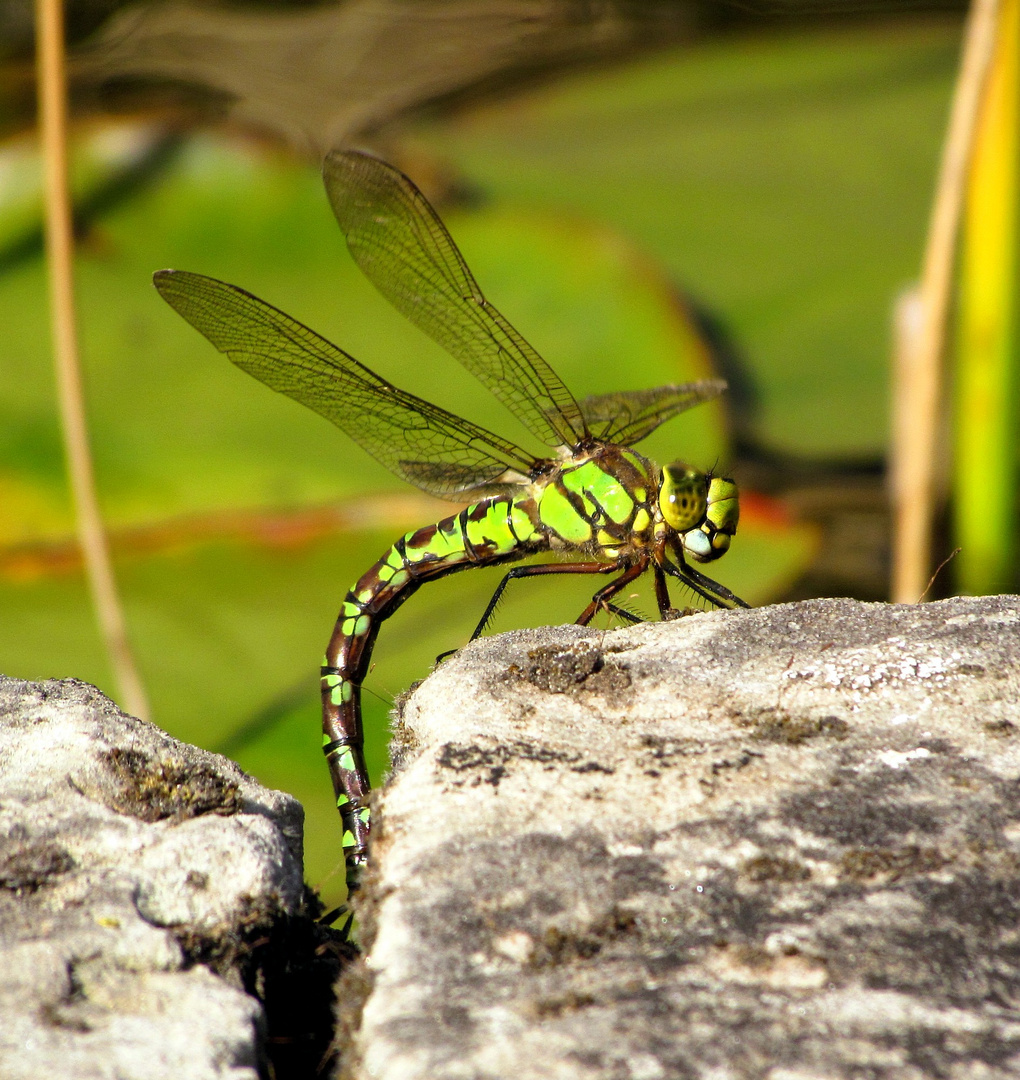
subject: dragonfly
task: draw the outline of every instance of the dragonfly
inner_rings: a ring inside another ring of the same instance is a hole
[[[457,513],[401,536],[346,594],[321,666],[322,740],[340,816],[349,894],[356,889],[368,855],[371,820],[360,698],[379,628],[422,584],[462,570],[512,563],[547,551],[556,561],[523,563],[510,569],[500,581],[471,638],[483,634],[509,582],[544,574],[610,575],[576,620],[586,626],[600,610],[634,623],[642,620],[612,599],[650,568],[660,617],[676,618],[666,579],[673,578],[715,607],[732,608],[749,605],[691,565],[712,562],[727,552],[740,515],[735,481],[678,461],[661,468],[631,448],[667,420],[722,393],[727,384],[716,379],[576,399],[551,367],[484,295],[439,216],[408,176],[375,156],[351,149],[328,154],[323,167],[324,186],[352,257],[368,279],[397,310],[449,352],[550,450],[539,456],[464,418],[398,388],[292,317],[237,286],[195,273],[164,269],[153,276],[162,298],[240,369],[328,419],[397,475],[427,493],[467,505]]]

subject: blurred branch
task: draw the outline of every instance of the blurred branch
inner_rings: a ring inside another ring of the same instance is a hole
[[[973,0],[965,31],[963,57],[955,91],[931,220],[919,294],[920,318],[916,339],[905,344],[894,377],[898,383],[893,395],[897,405],[892,443],[892,494],[894,509],[892,600],[897,603],[918,602],[930,577],[932,532],[935,515],[937,458],[941,431],[942,366],[954,260],[965,183],[980,101],[994,47],[998,0]]]
[[[46,244],[50,283],[52,327],[61,418],[80,541],[84,555],[90,591],[119,692],[126,711],[148,719],[148,704],[128,643],[97,500],[86,423],[78,351],[73,288],[73,237],[68,174],[66,77],[64,59],[64,32],[61,0],[36,0],[38,55],[38,89],[45,172]]]
[[[617,55],[622,51],[673,36],[689,37],[701,8],[694,2],[604,0],[594,4],[581,0],[361,0],[289,8],[279,5],[212,5],[201,0],[149,0],[121,9],[74,58],[75,87],[100,92],[108,104],[125,92],[129,103],[145,87],[172,103],[186,101],[211,116],[227,113],[243,126],[284,137],[295,148],[322,153],[359,133],[372,131],[408,111],[517,72],[547,71],[578,60]]]

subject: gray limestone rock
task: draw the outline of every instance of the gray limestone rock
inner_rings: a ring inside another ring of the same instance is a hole
[[[442,666],[403,704],[395,777],[378,799],[371,872],[362,893],[367,959],[345,982],[345,1023],[356,1032],[345,1075],[383,1080],[613,1080],[869,1078],[975,1080],[1020,1076],[1020,598],[995,596],[902,607],[833,600],[700,615],[612,632],[573,628],[519,632],[476,643]]]
[[[302,808],[291,796],[265,789],[225,759],[174,740],[154,726],[124,715],[93,687],[76,681],[29,683],[0,677],[0,1076],[5,1080],[91,1080],[254,1080],[264,1069],[258,1044],[264,1015],[259,1001],[244,991],[229,953],[240,949],[246,926],[261,926],[299,911],[302,900]]]

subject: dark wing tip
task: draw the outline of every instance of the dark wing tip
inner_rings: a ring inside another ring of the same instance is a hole
[[[155,287],[164,299],[181,291],[181,287],[189,283],[193,285],[197,281],[202,280],[204,276],[192,272],[173,269],[163,269],[153,273],[152,280]]]
[[[174,301],[181,293],[181,276],[187,276],[184,272],[172,269],[163,269],[155,272],[152,277],[153,285],[164,301],[176,308]]]
[[[201,299],[230,296],[254,300],[257,304],[268,308],[272,306],[240,287],[203,274],[185,270],[168,269],[157,271],[153,275],[153,284],[162,297],[174,307],[176,298],[191,299]]]

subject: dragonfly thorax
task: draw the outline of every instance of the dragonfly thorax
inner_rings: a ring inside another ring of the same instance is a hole
[[[665,523],[679,535],[678,542],[684,553],[699,563],[713,561],[727,552],[738,523],[739,507],[737,487],[731,479],[704,473],[682,462],[676,462],[663,468],[658,501],[660,512]]]
[[[532,488],[538,517],[536,525],[545,535],[551,547],[558,550],[585,549],[599,558],[619,558],[624,552],[643,548],[651,542],[654,519],[655,470],[651,463],[633,450],[601,444],[536,483]]]

